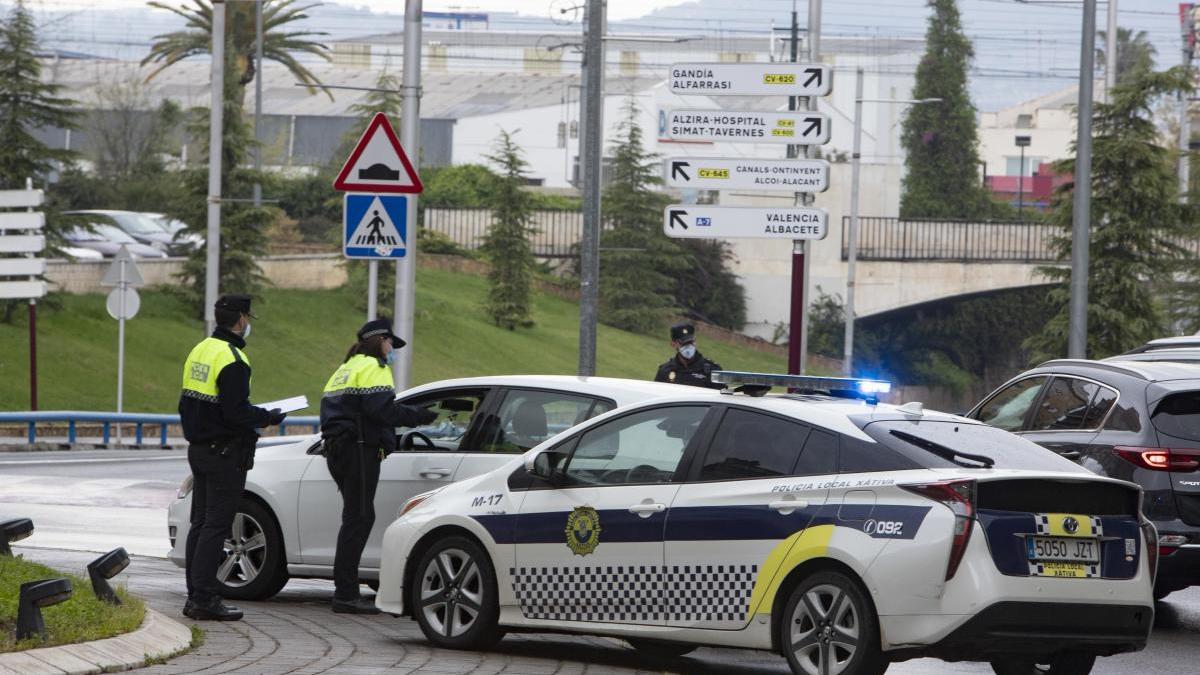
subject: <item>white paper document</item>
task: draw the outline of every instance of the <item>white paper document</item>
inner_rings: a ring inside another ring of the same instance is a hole
[[[305,395],[304,395],[268,402],[256,404],[259,407],[268,410],[279,409],[284,413],[289,413],[305,409],[309,407],[309,403]]]

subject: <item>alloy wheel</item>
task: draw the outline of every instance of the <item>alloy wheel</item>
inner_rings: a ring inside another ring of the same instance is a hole
[[[217,579],[229,587],[242,587],[254,581],[262,571],[267,553],[267,539],[262,524],[250,515],[240,512],[235,515],[231,530],[231,537],[226,539],[224,545],[225,559],[217,570]]]
[[[439,634],[451,638],[461,636],[471,629],[483,608],[484,596],[484,582],[478,565],[467,552],[456,548],[448,548],[441,551],[429,561],[423,573],[419,591],[420,608],[424,618],[431,628]]]
[[[839,675],[849,666],[859,648],[860,640],[860,620],[854,602],[843,589],[831,584],[822,584],[807,590],[796,605],[790,620],[790,648],[801,668],[809,675]]]

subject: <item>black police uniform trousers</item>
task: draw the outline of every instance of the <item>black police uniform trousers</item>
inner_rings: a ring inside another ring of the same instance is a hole
[[[348,438],[343,441],[333,443],[327,458],[327,466],[342,496],[343,504],[341,526],[339,530],[334,563],[335,599],[349,601],[360,597],[359,567],[361,558],[375,521],[374,501],[380,475],[379,449],[360,447],[356,439]]]
[[[218,568],[224,559],[224,542],[231,534],[231,528],[245,486],[246,472],[238,467],[239,459],[235,453],[220,454],[220,444],[190,444],[188,450],[188,460],[193,478],[193,488],[189,530],[186,545],[186,570],[188,598],[198,603],[206,603],[221,596],[217,579]]]

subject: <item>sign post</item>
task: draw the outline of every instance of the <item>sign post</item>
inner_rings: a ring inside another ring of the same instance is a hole
[[[136,316],[140,308],[140,297],[135,288],[145,285],[144,279],[126,246],[122,245],[109,268],[100,282],[102,286],[116,287],[107,295],[106,308],[111,317],[118,320],[118,358],[117,397],[116,412],[121,415],[123,408],[124,368],[125,354],[125,321]],[[118,422],[116,426],[116,446],[122,445],[122,425]]]
[[[27,180],[25,190],[0,191],[0,208],[26,208],[23,212],[12,211],[0,212],[0,299],[28,300],[29,313],[30,409],[36,411],[38,407],[37,384],[36,314],[37,298],[43,297],[47,291],[46,282],[42,279],[45,269],[45,260],[37,256],[45,249],[45,237],[41,234],[45,221],[44,213],[32,211],[44,202],[43,191],[32,189],[32,180]],[[12,257],[4,254],[12,254],[19,257]]]

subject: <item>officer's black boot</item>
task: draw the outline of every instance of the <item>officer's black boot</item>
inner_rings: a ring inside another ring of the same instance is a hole
[[[226,604],[218,597],[214,597],[206,601],[191,600],[186,604],[183,612],[186,616],[195,620],[237,621],[243,618],[243,612],[237,607]]]
[[[359,597],[352,600],[340,600],[335,597],[332,601],[332,608],[335,613],[364,614],[378,614],[380,611],[375,605],[374,599]]]

